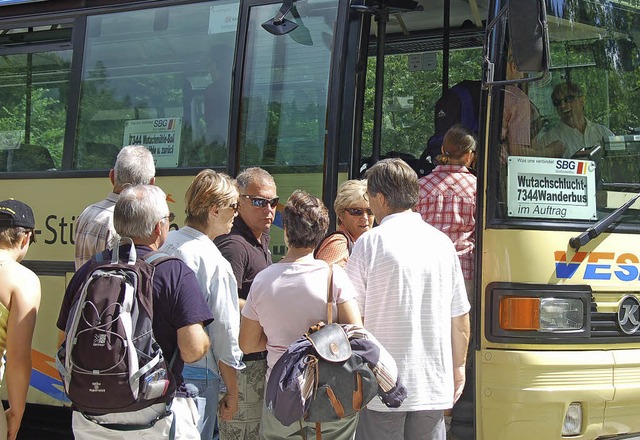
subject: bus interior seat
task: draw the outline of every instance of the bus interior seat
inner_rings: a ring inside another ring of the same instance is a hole
[[[632,183],[636,181],[638,175],[640,175],[640,152],[630,152],[608,152],[600,162],[602,180],[606,183]]]
[[[49,150],[42,146],[30,144],[21,144],[20,148],[8,150],[0,152],[0,171],[10,172],[45,171],[55,169],[56,167]]]
[[[631,183],[636,182],[640,173],[640,141],[638,141],[635,133],[630,135],[605,137],[603,140],[604,152],[602,158],[598,161],[600,178],[606,183]]]

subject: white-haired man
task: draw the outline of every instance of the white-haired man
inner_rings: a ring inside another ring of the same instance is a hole
[[[154,159],[151,153],[146,147],[139,145],[133,145],[122,148],[117,157],[114,167],[109,173],[109,178],[113,186],[112,192],[103,200],[87,207],[76,220],[75,227],[75,269],[77,270],[87,261],[96,254],[106,249],[111,249],[111,244],[116,234],[113,224],[113,211],[120,192],[127,186],[155,184],[155,168]]]

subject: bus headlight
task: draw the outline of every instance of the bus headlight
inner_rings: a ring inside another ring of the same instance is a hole
[[[542,298],[540,306],[540,331],[579,330],[584,326],[584,308],[581,299],[557,298]]]
[[[531,330],[545,332],[580,330],[584,325],[584,306],[581,299],[547,297],[549,298],[515,297],[505,296],[500,299],[499,314],[500,327],[504,330]]]
[[[581,431],[582,421],[582,407],[581,403],[577,402],[573,402],[568,406],[567,411],[565,415],[562,427],[562,436],[572,436],[579,435]]]
[[[587,286],[529,285],[523,284],[501,283],[493,283],[488,286],[489,292],[491,314],[487,322],[490,326],[488,334],[490,340],[500,342],[515,338],[522,340],[530,339],[533,343],[541,343],[555,341],[561,338],[587,338],[590,334],[590,317],[591,289]]]

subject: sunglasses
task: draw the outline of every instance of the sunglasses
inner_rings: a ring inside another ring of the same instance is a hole
[[[265,208],[268,204],[272,208],[276,208],[279,202],[279,196],[272,199],[268,199],[256,196],[244,195],[240,195],[250,200],[252,206],[259,208]]]
[[[30,244],[32,244],[36,243],[36,239],[35,230],[29,230],[30,234]]]
[[[561,105],[562,103],[566,103],[568,104],[572,102],[576,99],[580,97],[576,95],[568,95],[563,98],[558,99],[554,99],[553,102],[554,106],[557,107]]]
[[[162,218],[164,219],[168,219],[170,224],[171,223],[175,220],[175,214],[172,212],[169,213],[169,214]]]
[[[355,216],[362,216],[366,211],[367,216],[372,216],[373,214],[372,210],[369,208],[364,209],[360,208],[347,208],[344,210],[350,214],[350,215]]]

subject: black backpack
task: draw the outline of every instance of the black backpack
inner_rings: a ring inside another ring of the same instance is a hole
[[[153,276],[156,264],[173,258],[161,253],[151,252],[141,259],[137,257],[133,241],[125,237],[114,243],[111,261],[104,261],[106,253],[97,254],[92,260],[92,266],[80,290],[76,292],[68,316],[65,331],[67,337],[57,352],[56,363],[67,395],[77,410],[94,415],[134,411],[169,400],[175,391],[176,385],[170,371],[173,360],[168,364],[159,345],[153,336]],[[129,241],[131,245],[128,261],[119,261],[120,242]]]
[[[418,161],[418,169],[414,168],[420,177],[429,174],[436,166],[435,159],[441,152],[444,135],[455,123],[460,123],[477,135],[479,128],[479,113],[481,86],[481,81],[465,80],[446,90],[436,103],[434,110],[434,134],[427,142],[427,146]]]

